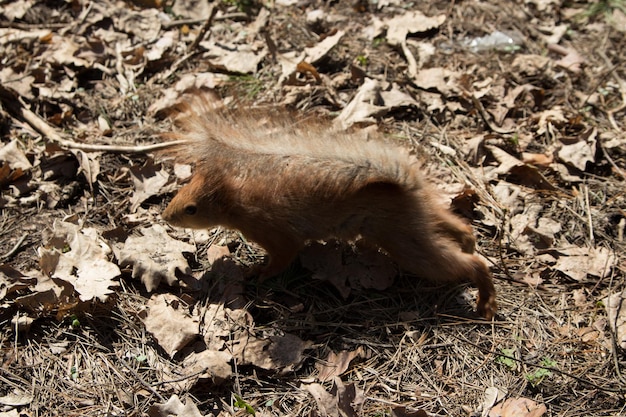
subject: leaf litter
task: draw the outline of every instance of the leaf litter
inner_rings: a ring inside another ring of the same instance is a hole
[[[4,59],[0,74],[0,235],[0,336],[2,351],[1,415],[131,415],[394,415],[617,415],[624,410],[624,230],[626,223],[624,114],[626,93],[623,48],[624,4],[607,2],[605,11],[592,14],[590,5],[557,1],[432,3],[410,6],[399,1],[351,2],[174,2],[170,9],[159,2],[115,3],[105,0],[58,4],[21,0],[0,7],[0,50]],[[158,215],[189,170],[148,154],[159,133],[173,129],[165,116],[188,91],[216,92],[226,105],[289,105],[294,111],[332,117],[341,129],[377,128],[418,152],[442,196],[474,223],[480,251],[496,274],[500,315],[491,326],[476,321],[469,311],[473,291],[436,287],[401,275],[381,253],[366,247],[316,243],[307,248],[290,270],[265,283],[246,280],[247,268],[260,263],[263,253],[232,230],[189,233],[165,228]]]

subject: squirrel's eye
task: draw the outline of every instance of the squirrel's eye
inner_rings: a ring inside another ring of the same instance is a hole
[[[197,207],[194,205],[187,205],[184,210],[186,215],[195,215],[197,211]]]

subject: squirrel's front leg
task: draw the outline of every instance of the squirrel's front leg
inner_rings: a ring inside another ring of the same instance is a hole
[[[304,245],[303,242],[298,241],[287,236],[277,236],[267,237],[268,236],[257,239],[252,239],[265,249],[268,255],[268,261],[266,265],[254,267],[251,273],[258,274],[260,283],[267,279],[278,274],[286,269],[293,261]]]

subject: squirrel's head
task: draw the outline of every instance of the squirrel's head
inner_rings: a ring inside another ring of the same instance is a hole
[[[162,218],[168,222],[172,226],[196,229],[208,228],[217,225],[212,219],[213,211],[210,203],[213,197],[210,191],[206,189],[204,182],[201,175],[196,174],[192,178],[190,182],[181,188],[166,208],[162,214]]]

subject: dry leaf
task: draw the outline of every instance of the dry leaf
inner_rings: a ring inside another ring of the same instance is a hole
[[[30,277],[23,274],[17,270],[6,264],[0,264],[0,300],[2,300],[6,295],[19,290],[27,288],[37,283],[37,279],[34,277]]]
[[[82,301],[88,301],[96,298],[105,302],[110,294],[114,292],[109,287],[120,285],[114,281],[121,273],[117,266],[108,260],[111,249],[100,236],[99,232],[93,228],[83,228],[72,223],[55,221],[52,231],[47,234],[45,246],[38,249],[42,266],[46,275],[66,281],[73,286]]]
[[[438,27],[441,26],[446,19],[446,15],[442,14],[432,17],[425,16],[424,14],[419,11],[408,11],[392,18],[384,20],[384,23],[388,26],[387,33],[387,41],[392,45],[399,45],[404,42],[408,34],[411,33],[425,32]]]
[[[230,249],[226,246],[224,246],[213,244],[207,250],[207,259],[211,265],[217,260],[231,255]]]
[[[526,398],[516,398],[518,399],[509,398],[503,402],[495,405],[489,412],[488,417],[539,417],[546,413],[548,408],[543,404],[538,404],[534,401]]]
[[[205,417],[199,411],[196,405],[191,399],[187,399],[185,405],[181,402],[177,395],[173,395],[166,403],[152,405],[147,411],[148,416],[153,417]]]
[[[256,45],[246,45],[229,44],[210,42],[201,42],[200,44],[207,49],[207,55],[212,56],[211,64],[216,67],[229,72],[243,74],[256,73],[259,64],[267,54],[267,48],[262,48]]]
[[[133,214],[142,202],[153,196],[165,192],[164,187],[168,182],[170,176],[165,169],[159,164],[155,165],[150,159],[144,167],[131,167],[129,170],[134,187],[135,193],[129,198],[131,205],[130,210]]]
[[[281,336],[271,336],[268,338],[260,338],[253,336],[244,336],[233,342],[232,353],[238,364],[243,365],[250,364],[260,368],[280,373],[287,373],[296,370],[301,364],[304,359],[303,353],[312,346],[312,342],[304,341],[294,335],[288,334]]]
[[[316,363],[316,367],[319,373],[318,378],[320,381],[324,382],[342,374],[347,370],[352,360],[357,357],[364,357],[363,349],[360,345],[356,350],[350,351],[342,351],[338,353],[331,351],[325,361]]]
[[[354,383],[345,384],[337,376],[334,380],[334,384],[330,393],[326,391],[322,385],[317,383],[302,385],[300,388],[309,392],[315,400],[321,416],[336,417],[357,417],[362,414],[356,410],[364,402],[363,391],[357,387]]]
[[[382,99],[380,95],[381,86],[379,81],[369,78],[365,78],[363,83],[350,103],[346,106],[335,120],[334,123],[342,129],[346,129],[356,123],[375,123],[374,116],[380,116],[388,111],[388,107],[382,105]]]
[[[248,335],[252,330],[254,326],[253,320],[251,315],[247,310],[225,308],[224,303],[210,303],[201,314],[201,326],[200,331],[203,336],[203,339],[208,350],[217,351],[221,351],[225,348],[225,343],[238,338],[242,334]]]
[[[22,150],[18,146],[18,140],[14,140],[0,148],[0,161],[6,162],[11,169],[29,170],[32,166],[30,162]]]
[[[169,285],[178,284],[177,270],[188,276],[191,270],[182,252],[195,253],[195,246],[179,241],[170,237],[163,226],[155,224],[148,228],[140,229],[142,236],[130,236],[124,243],[123,249],[118,252],[119,264],[123,267],[133,265],[132,278],[140,278],[149,293],[157,288],[163,279]]]
[[[0,398],[0,404],[8,406],[21,406],[29,404],[33,401],[33,395],[27,392],[16,390],[1,397]]]
[[[319,411],[319,415],[327,417],[344,417],[340,415],[335,397],[326,391],[322,385],[317,383],[302,385],[299,387],[309,392],[315,400]]]
[[[205,350],[197,353],[193,352],[186,356],[182,363],[182,368],[185,374],[190,378],[193,376],[192,380],[187,380],[188,390],[192,387],[198,379],[208,379],[215,384],[221,384],[229,380],[232,375],[232,368],[230,363],[232,360],[232,356],[229,352],[222,351]]]
[[[147,312],[143,321],[148,332],[151,333],[161,347],[172,357],[179,351],[198,336],[199,332],[199,319],[191,317],[188,310],[180,299],[173,295],[169,294],[154,294],[147,303]]]
[[[304,60],[310,64],[314,64],[327,55],[330,50],[335,47],[344,35],[346,32],[339,30],[334,35],[326,37],[320,42],[313,47],[305,48],[304,53],[305,51],[306,56]]]
[[[595,127],[585,132],[577,142],[567,145],[562,146],[558,152],[558,156],[562,161],[575,167],[581,171],[585,171],[588,163],[594,163],[597,150],[597,131]]]
[[[461,75],[461,74],[443,67],[436,67],[434,68],[423,69],[419,71],[413,80],[418,87],[427,90],[433,89],[444,95],[449,95],[461,92],[457,82]]]
[[[553,268],[561,272],[577,281],[582,281],[587,278],[587,274],[603,278],[607,276],[615,262],[615,254],[610,250],[603,247],[593,248],[572,247],[558,250],[559,255],[556,263]]]
[[[489,149],[494,157],[500,164],[495,170],[496,173],[506,175],[508,180],[515,183],[535,188],[554,191],[558,190],[536,167],[526,164],[517,158],[511,155],[505,151],[495,146],[489,145],[485,148]]]

